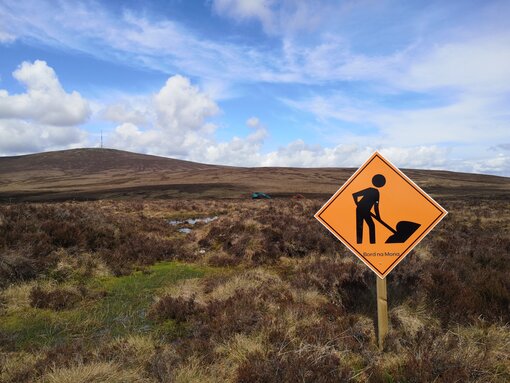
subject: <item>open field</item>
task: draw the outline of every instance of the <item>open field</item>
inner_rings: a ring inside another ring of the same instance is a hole
[[[434,196],[450,213],[440,224],[388,277],[390,326],[384,354],[377,349],[375,327],[375,276],[312,217],[325,199],[227,200],[107,200],[83,202],[1,204],[0,209],[0,381],[5,382],[433,382],[508,382],[510,378],[510,236],[510,204],[508,196],[495,199],[480,192],[473,196]],[[172,222],[201,217],[219,217],[211,222]]]
[[[404,170],[418,184],[448,210],[449,214],[388,277],[390,328],[384,353],[379,351],[376,341],[375,276],[313,218],[313,214],[355,170],[345,169],[239,168],[207,165],[112,150],[84,149],[0,159],[0,276],[0,382],[506,382],[510,381],[510,182],[508,178],[438,171]],[[250,200],[252,191],[264,191],[276,198],[269,200]]]

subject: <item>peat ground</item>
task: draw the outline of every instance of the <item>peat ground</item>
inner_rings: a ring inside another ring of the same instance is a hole
[[[206,199],[152,200],[133,199],[42,203],[5,203],[0,205],[0,381],[5,382],[433,382],[510,382],[510,236],[510,198],[504,189],[478,188],[471,194],[468,182],[455,193],[455,179],[448,190],[433,195],[450,213],[388,277],[390,328],[384,353],[377,349],[375,327],[375,276],[312,217],[326,199],[224,200]],[[219,217],[213,221],[193,223],[188,218]]]

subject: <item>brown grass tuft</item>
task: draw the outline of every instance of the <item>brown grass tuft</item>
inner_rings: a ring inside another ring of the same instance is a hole
[[[150,381],[134,371],[127,370],[114,363],[109,363],[98,362],[94,363],[81,365],[76,365],[64,368],[56,368],[51,372],[44,375],[41,380],[42,383],[123,383],[127,382],[138,383],[146,383]]]

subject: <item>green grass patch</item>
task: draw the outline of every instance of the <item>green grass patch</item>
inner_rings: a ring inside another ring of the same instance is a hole
[[[73,309],[58,312],[44,309],[38,309],[29,307],[5,316],[0,316],[0,337],[9,349],[20,350],[36,348],[66,342],[72,339],[83,339],[92,342],[101,338],[126,335],[132,333],[145,333],[154,331],[172,336],[180,336],[186,329],[180,328],[170,321],[163,326],[155,324],[146,317],[147,310],[153,302],[153,298],[157,290],[165,286],[175,283],[182,279],[199,278],[214,269],[205,267],[174,262],[164,262],[155,265],[144,271],[138,271],[127,276],[94,278],[88,281],[88,288],[105,291],[106,295],[96,301],[84,301]]]
[[[44,309],[27,308],[21,311],[0,318],[0,333],[4,342],[8,348],[17,350],[30,348],[40,346],[38,345],[52,344],[66,337],[66,323],[70,323],[69,312],[63,312],[59,313]]]
[[[155,325],[152,332],[153,336],[157,339],[168,340],[176,339],[184,337],[189,336],[191,330],[190,326],[186,323],[178,323],[173,320],[167,320],[163,322]]]
[[[152,322],[146,318],[147,309],[151,305],[155,291],[164,286],[175,283],[180,280],[200,277],[204,276],[207,270],[206,268],[187,265],[174,262],[165,262],[153,266],[146,271],[139,271],[127,276],[102,278],[93,282],[92,287],[106,290],[107,294],[95,308],[95,315],[107,326],[103,331],[108,331],[113,335],[120,335],[135,332],[148,332],[152,330]]]

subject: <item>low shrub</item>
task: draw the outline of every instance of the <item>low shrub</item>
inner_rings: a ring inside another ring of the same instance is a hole
[[[199,308],[195,301],[194,296],[187,299],[180,297],[173,297],[169,295],[165,295],[152,305],[147,316],[154,320],[160,321],[169,320],[174,320],[179,323],[187,321],[190,317],[198,312]]]
[[[230,267],[238,265],[240,263],[240,259],[228,255],[222,254],[215,254],[213,255],[208,257],[207,262],[210,266],[217,267]]]
[[[82,294],[78,291],[74,289],[61,287],[57,287],[50,290],[45,289],[39,286],[34,286],[30,293],[30,306],[37,308],[50,309],[58,311],[73,308],[82,298]]]
[[[247,360],[236,370],[236,383],[269,383],[292,382],[315,383],[324,383],[346,381],[352,377],[351,368],[342,364],[338,356],[332,352],[322,352],[319,350],[305,350],[307,349],[285,352],[271,351],[266,354],[262,354],[258,353],[249,355]]]
[[[36,277],[38,273],[37,266],[38,266],[36,261],[14,250],[6,251],[0,251],[0,289],[7,286],[11,283],[17,281],[25,281]]]

